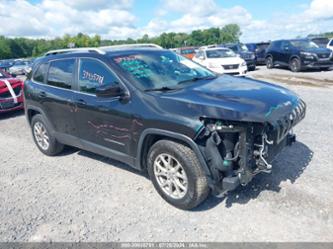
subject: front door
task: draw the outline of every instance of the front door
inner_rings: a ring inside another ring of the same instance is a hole
[[[126,103],[120,100],[120,97],[96,97],[96,89],[103,84],[103,87],[113,84],[120,84],[118,80],[107,65],[103,62],[97,59],[91,58],[82,58],[78,60],[77,91],[74,102],[77,104],[76,120],[80,138],[91,146],[99,146],[119,152],[128,153],[130,143],[132,138],[131,129],[131,125],[132,119],[130,102]]]

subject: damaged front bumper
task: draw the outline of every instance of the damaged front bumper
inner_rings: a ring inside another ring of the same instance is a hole
[[[204,127],[198,135],[196,140],[210,170],[212,181],[211,187],[217,196],[223,195],[227,192],[235,189],[240,185],[246,186],[252,180],[254,176],[261,172],[270,173],[272,169],[272,163],[275,158],[284,148],[293,144],[296,140],[296,136],[292,132],[292,128],[305,117],[306,106],[302,101],[292,112],[273,123],[267,123],[263,124],[246,122],[232,122],[206,118],[202,120]]]

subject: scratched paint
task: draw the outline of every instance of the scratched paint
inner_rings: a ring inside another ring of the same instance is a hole
[[[132,128],[132,132],[130,129],[123,127],[119,127],[112,124],[104,123],[100,124],[96,124],[96,123],[92,121],[88,121],[89,126],[93,128],[98,136],[102,136],[105,141],[114,142],[113,139],[116,139],[116,141],[123,140],[128,140],[132,138],[135,142],[136,141],[135,137],[139,134],[138,129],[144,125],[141,122],[136,119],[135,118],[132,122],[131,126]],[[119,135],[111,134],[114,132],[120,132],[125,134]]]

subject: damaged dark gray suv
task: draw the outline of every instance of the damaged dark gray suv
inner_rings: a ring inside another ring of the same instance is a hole
[[[229,76],[219,76],[195,63],[172,52],[150,45],[77,49],[52,51],[35,62],[33,69],[24,86],[26,116],[31,127],[34,140],[40,151],[47,155],[52,156],[61,152],[66,144],[119,160],[141,171],[147,171],[158,193],[168,202],[181,209],[191,209],[203,202],[210,193],[221,196],[239,186],[248,184],[255,175],[261,172],[271,173],[273,159],[282,149],[295,141],[295,135],[291,133],[292,128],[305,117],[306,104],[294,93],[282,87],[260,81]]]

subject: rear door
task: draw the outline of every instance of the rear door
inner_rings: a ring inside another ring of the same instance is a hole
[[[282,65],[288,65],[289,63],[290,54],[292,53],[292,49],[293,49],[289,41],[282,41],[280,48],[280,53],[279,60]]]
[[[274,41],[276,42],[272,42],[268,49],[268,54],[272,55],[274,63],[280,63],[281,57],[280,49],[281,43],[281,41]]]
[[[49,66],[45,85],[39,85],[38,90],[37,97],[49,120],[52,124],[56,132],[67,135],[71,135],[75,136],[77,134],[76,131],[75,120],[73,116],[75,109],[73,102],[73,98],[74,94],[72,90],[73,89],[74,73],[75,66],[76,62],[75,59],[69,58],[71,59],[62,59],[51,61],[49,64]]]
[[[131,103],[124,103],[120,101],[120,97],[104,97],[100,98],[96,96],[96,88],[102,85],[105,86],[115,84],[120,84],[117,78],[106,63],[98,59],[92,58],[80,58],[78,62],[77,91],[75,98],[75,102],[77,107],[76,118],[77,126],[79,130],[79,135],[82,140],[82,143],[91,146],[103,147],[117,152],[128,153],[129,146],[131,139],[131,126],[132,122],[131,107]]]

